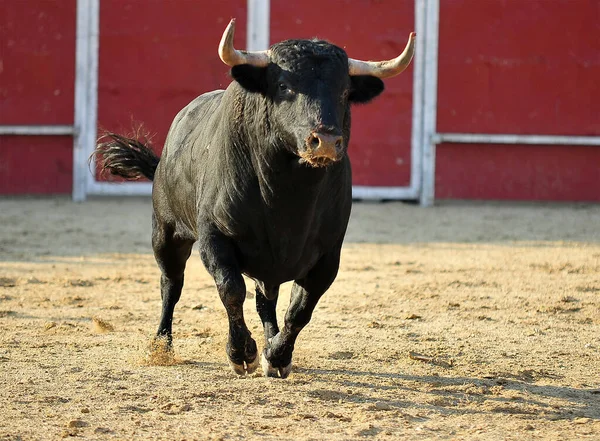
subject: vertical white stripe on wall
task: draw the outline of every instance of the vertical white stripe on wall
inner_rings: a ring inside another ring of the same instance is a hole
[[[89,5],[89,0],[77,0],[76,31],[75,78],[74,128],[73,159],[73,182],[72,197],[75,202],[85,201],[86,195],[85,156],[85,138],[87,118],[87,96],[88,90],[87,86],[88,70],[88,28],[90,10]]]
[[[72,197],[75,202],[85,201],[90,184],[94,182],[94,178],[91,174],[88,167],[88,158],[92,153],[95,146],[97,121],[98,69],[99,9],[99,0],[77,0],[75,92],[74,138],[73,159],[73,186]],[[95,169],[93,163],[91,169]]]
[[[413,60],[413,95],[412,118],[411,147],[411,164],[410,187],[413,192],[420,197],[422,181],[423,114],[423,106],[424,90],[423,92],[424,79],[423,70],[424,72],[425,49],[425,32],[426,0],[415,0],[415,13],[414,24],[417,35],[415,56]]]
[[[430,206],[434,204],[435,180],[435,144],[433,138],[436,132],[437,104],[438,47],[439,27],[439,0],[427,0],[426,15],[425,55],[424,78],[423,84],[424,90],[422,147],[423,151],[422,162],[422,182],[420,202],[422,206]]]
[[[92,154],[95,149],[97,138],[98,100],[99,62],[99,33],[100,11],[100,0],[90,0],[90,20],[89,45],[89,59],[88,86],[89,90],[88,97],[88,122],[85,147],[86,163],[86,175],[88,183],[95,182],[95,162],[92,167],[88,167],[87,160]]]
[[[247,0],[247,50],[263,50],[268,49],[269,45],[270,16],[270,0]]]

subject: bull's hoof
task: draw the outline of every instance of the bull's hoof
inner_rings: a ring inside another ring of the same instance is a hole
[[[252,362],[248,363],[246,363],[246,372],[249,374],[251,374],[255,372],[259,365],[259,357],[256,357]]]
[[[245,340],[234,341],[230,339],[227,344],[226,351],[229,363],[234,372],[238,375],[243,376],[247,374],[252,374],[257,368],[259,364],[258,352],[256,342],[248,335]],[[238,343],[235,346],[234,343]]]
[[[265,377],[280,378],[284,379],[288,377],[291,372],[292,368],[292,364],[291,360],[287,366],[278,368],[272,366],[265,356],[264,351],[261,355],[261,364],[263,371]]]
[[[233,371],[238,375],[243,376],[247,374],[249,375],[255,372],[258,367],[259,363],[258,357],[256,357],[251,363],[245,362],[242,364],[235,363],[229,359],[229,363]]]

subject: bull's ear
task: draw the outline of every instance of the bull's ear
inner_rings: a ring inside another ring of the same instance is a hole
[[[232,66],[231,73],[232,78],[236,81],[245,89],[250,92],[261,93],[267,93],[267,67],[258,67],[247,64]]]
[[[351,76],[351,84],[350,93],[348,98],[351,103],[367,103],[383,92],[384,88],[384,84],[382,80],[376,77],[367,75],[358,75],[356,76]]]

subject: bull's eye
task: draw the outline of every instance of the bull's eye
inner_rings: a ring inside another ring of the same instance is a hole
[[[282,82],[280,82],[278,86],[279,90],[282,95],[290,95],[293,93],[291,89],[288,86],[288,85]]]
[[[347,89],[343,91],[342,94],[341,99],[342,97],[342,101],[344,101],[348,98],[349,94],[350,91]]]

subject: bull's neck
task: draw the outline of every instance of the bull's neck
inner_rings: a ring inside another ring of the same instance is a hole
[[[334,169],[314,168],[300,163],[299,158],[291,153],[283,145],[263,145],[258,152],[254,152],[253,164],[263,200],[267,206],[276,207],[282,204],[286,206],[290,204],[306,208],[315,204],[327,181],[328,176]]]
[[[244,150],[241,154],[250,160],[250,165],[258,182],[262,199],[267,206],[273,207],[278,206],[282,203],[286,206],[292,198],[297,205],[311,205],[316,203],[317,197],[326,181],[328,176],[337,165],[326,168],[316,168],[300,163],[299,157],[290,152],[295,149],[285,145],[283,140],[275,132],[271,119],[271,105],[266,98],[258,94],[250,94],[234,83],[233,90],[228,90],[233,101],[234,117],[230,122],[231,126],[231,132],[236,134],[237,139],[234,143],[235,148]]]

